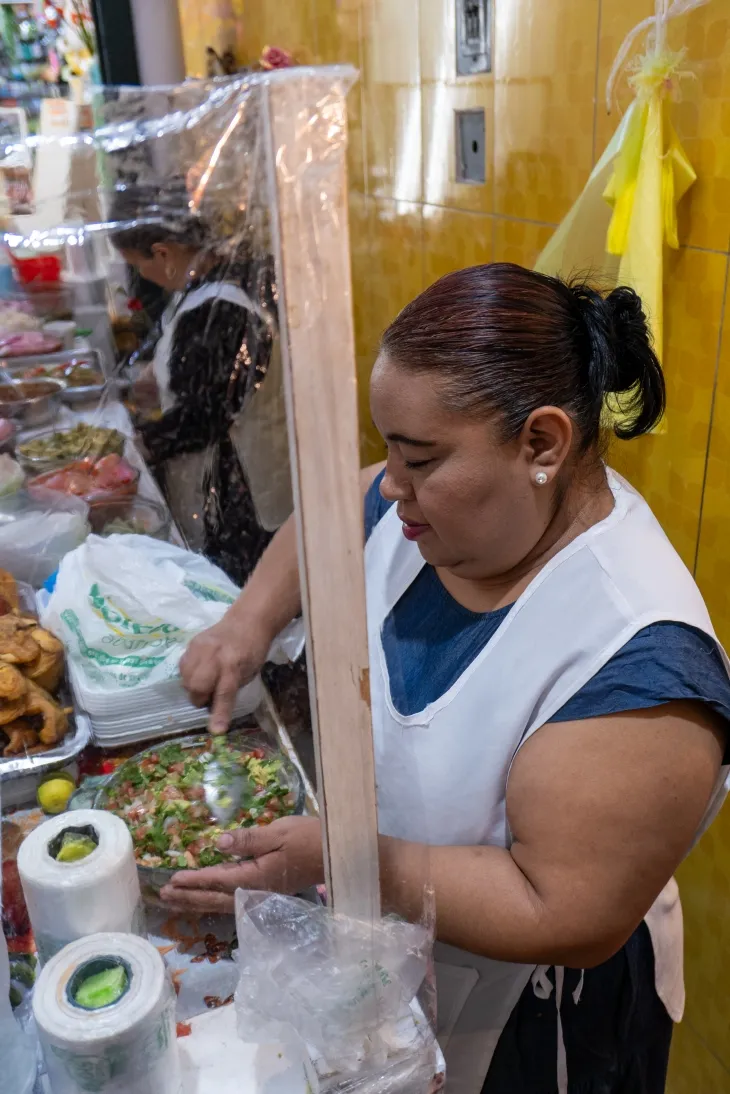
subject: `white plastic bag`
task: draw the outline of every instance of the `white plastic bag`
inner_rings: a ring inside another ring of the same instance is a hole
[[[381,1094],[385,1091],[424,1094],[439,1065],[434,1034],[414,1001],[428,970],[432,942],[427,929],[391,918],[372,923],[342,917],[298,898],[239,890],[236,895],[236,909],[240,978],[236,996],[239,1035],[246,1041],[279,1041],[307,1060],[312,1089]]]
[[[105,538],[91,535],[83,545],[66,556],[61,563],[55,587],[43,615],[43,623],[65,643],[74,674],[85,691],[136,689],[177,678],[180,658],[191,638],[220,620],[240,591],[225,574],[202,556],[150,537],[118,534]]]

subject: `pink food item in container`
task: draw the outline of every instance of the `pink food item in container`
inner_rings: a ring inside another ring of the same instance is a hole
[[[96,460],[88,458],[73,462],[58,470],[48,472],[33,479],[28,485],[28,489],[31,494],[49,490],[81,498],[88,502],[95,502],[137,494],[140,472],[131,466],[124,458],[116,454],[111,454]]]
[[[27,331],[0,336],[0,358],[10,358],[49,354],[57,352],[63,347],[60,339],[38,332]]]

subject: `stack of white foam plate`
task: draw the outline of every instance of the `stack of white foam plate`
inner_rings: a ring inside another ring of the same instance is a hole
[[[207,726],[209,710],[194,707],[190,702],[180,680],[171,680],[162,685],[158,682],[148,688],[138,684],[133,690],[104,693],[84,689],[82,676],[69,661],[69,674],[76,704],[89,718],[95,740],[102,748],[121,747],[162,737],[186,733]],[[234,718],[242,717],[253,712],[263,700],[263,685],[258,677],[239,691],[234,710]]]

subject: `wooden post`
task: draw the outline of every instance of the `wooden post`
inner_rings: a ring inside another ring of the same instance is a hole
[[[327,878],[332,905],[337,912],[366,920],[380,917],[376,802],[370,700],[363,553],[363,508],[359,482],[359,429],[351,295],[346,162],[346,126],[345,87],[337,92],[333,70],[303,70],[298,79],[293,72],[271,79],[266,88],[270,133],[271,166],[277,206],[274,222],[292,473],[297,521],[303,608],[308,640],[308,665]]]

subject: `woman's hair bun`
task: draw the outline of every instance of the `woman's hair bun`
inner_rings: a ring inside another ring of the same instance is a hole
[[[615,434],[622,439],[631,439],[651,431],[664,415],[666,394],[663,372],[653,347],[651,334],[640,297],[633,289],[622,285],[605,295],[582,283],[572,283],[570,289],[579,306],[588,343],[588,379],[593,398],[603,404],[607,396],[616,396],[612,401],[621,412],[622,421],[614,426]]]

